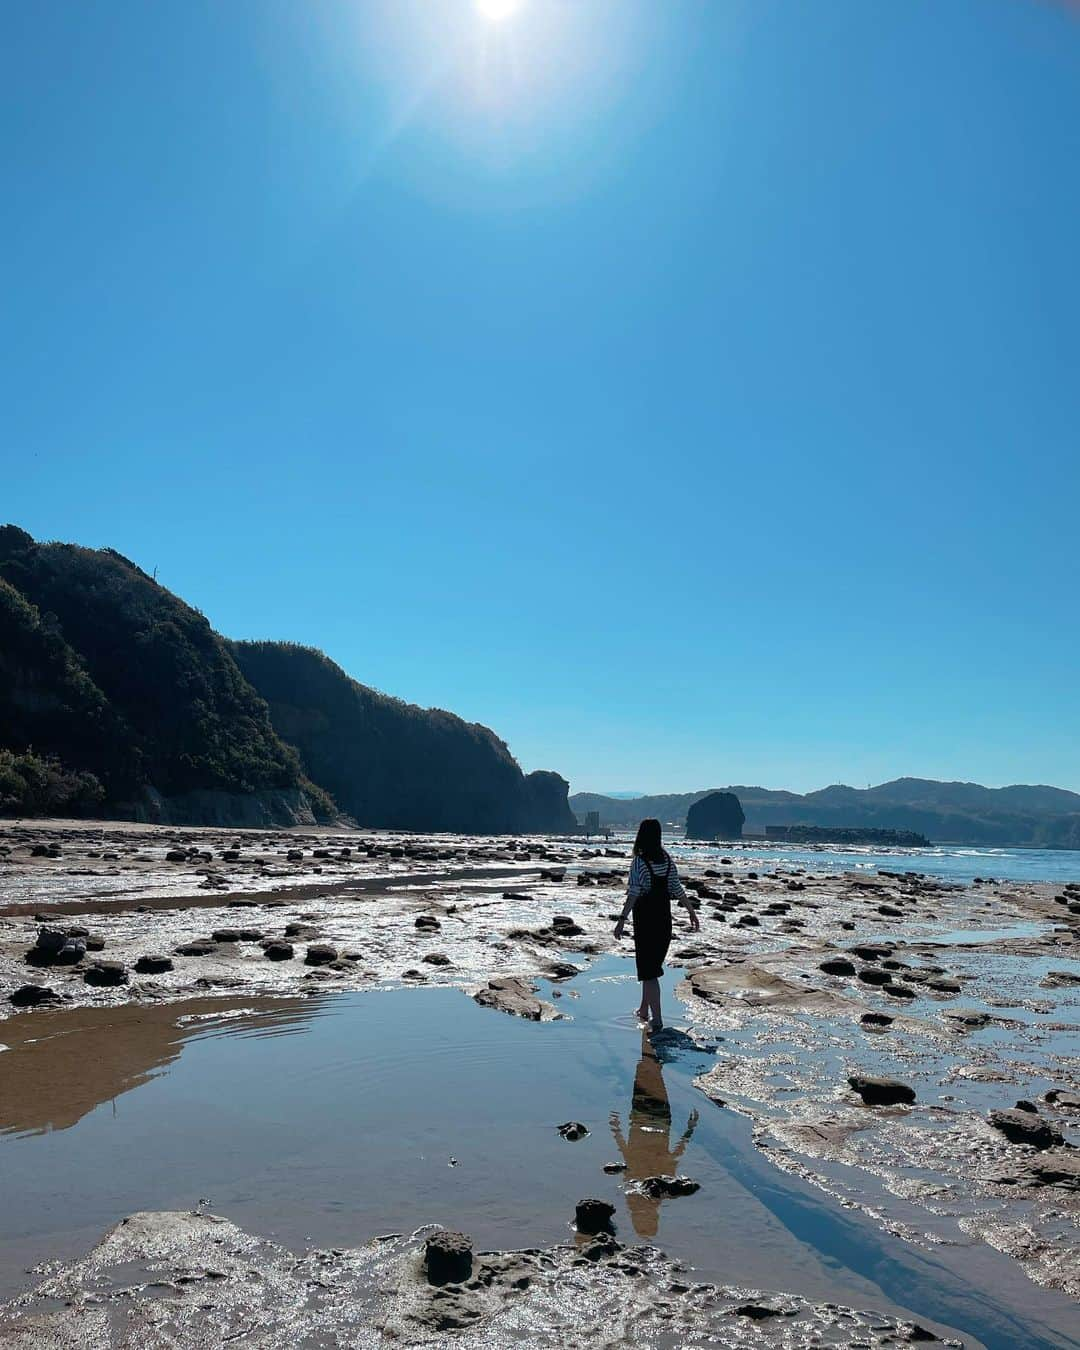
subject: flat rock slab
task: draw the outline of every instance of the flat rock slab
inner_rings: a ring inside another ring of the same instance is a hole
[[[538,1022],[543,1019],[546,1010],[551,1008],[536,997],[536,986],[526,979],[519,977],[497,977],[490,980],[486,986],[475,993],[473,997],[479,1005]]]
[[[743,962],[721,965],[708,965],[697,968],[688,974],[686,983],[694,995],[708,1002],[768,1008],[778,1011],[833,1012],[858,1005],[841,995],[793,981],[761,964]]]

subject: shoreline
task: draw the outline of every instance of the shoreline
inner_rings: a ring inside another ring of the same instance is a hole
[[[754,1148],[776,1173],[790,1175],[918,1248],[958,1241],[1005,1254],[1039,1287],[1080,1298],[1080,1205],[1070,1143],[1080,1142],[1080,1110],[1043,1100],[1047,1092],[1069,1092],[1080,1067],[1080,918],[1055,899],[1055,885],[1005,882],[968,887],[918,876],[787,868],[758,873],[731,849],[732,865],[683,857],[680,870],[700,898],[701,934],[677,928],[669,964],[677,987],[668,1011],[697,1037],[721,1036],[710,1067],[695,1078],[702,1110],[734,1111],[750,1120]],[[0,1038],[17,1053],[0,1053],[0,1102],[17,1059],[25,1056],[18,1092],[23,1107],[57,1119],[93,1102],[105,1081],[65,1093],[63,1073],[50,1075],[51,1105],[33,1085],[53,1030],[70,1023],[71,1055],[90,1033],[86,1023],[141,1009],[167,1046],[177,1040],[174,1007],[197,997],[207,1014],[308,1004],[314,996],[426,987],[471,995],[489,1008],[540,1020],[574,1018],[575,977],[631,950],[611,937],[630,851],[543,838],[483,839],[348,832],[104,827],[124,851],[116,861],[85,856],[101,849],[79,824],[37,828],[38,843],[61,842],[61,858],[24,856],[29,840],[0,860],[0,894],[33,879],[40,898],[6,903],[0,910]],[[70,967],[29,968],[24,961],[38,927],[28,912],[68,919],[84,914],[104,947]],[[1019,1097],[1031,1097],[1039,1120],[1064,1142],[1042,1150],[1018,1143],[989,1123],[991,1111],[1012,1111]],[[867,1106],[846,1082],[856,1072],[898,1077],[916,1093],[913,1106]],[[210,850],[225,886],[206,892],[185,883],[188,864],[164,862],[170,847],[184,841]],[[5,999],[17,982],[49,984],[62,998],[58,1008],[17,1012]],[[112,988],[86,984],[82,972],[95,959],[118,961],[128,978]],[[138,1052],[118,1048],[119,1093],[139,1087]],[[173,967],[144,977],[135,964],[153,948]],[[358,855],[343,859],[314,858],[328,839]],[[259,944],[288,941],[292,957],[270,961]],[[216,934],[202,955],[179,955],[176,949]],[[95,901],[92,888],[102,879],[125,893]],[[870,960],[850,954],[859,945],[889,948]],[[327,946],[333,958],[308,966],[309,949]],[[305,840],[303,860],[285,862],[299,835]],[[851,973],[821,971],[829,961],[849,961]],[[240,859],[220,859],[241,836]],[[12,834],[0,824],[0,845],[12,846]],[[131,869],[102,877],[113,861]]]

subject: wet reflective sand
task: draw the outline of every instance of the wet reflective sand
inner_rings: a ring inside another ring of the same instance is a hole
[[[637,988],[621,962],[609,960],[560,988],[564,1021],[538,1025],[486,1011],[452,988],[328,995],[248,1004],[208,1000],[157,1007],[81,1010],[21,1018],[0,1059],[5,1217],[0,1273],[7,1294],[29,1283],[23,1269],[33,1259],[72,1257],[115,1220],[140,1209],[202,1209],[226,1216],[248,1231],[276,1237],[292,1248],[359,1245],[379,1233],[438,1223],[470,1232],[479,1247],[506,1249],[565,1242],[576,1200],[588,1194],[612,1200],[621,1238],[654,1240],[706,1278],[848,1304],[902,1310],[997,1348],[1063,1345],[1073,1306],[1031,1285],[1010,1261],[975,1242],[936,1251],[891,1238],[863,1215],[843,1212],[812,1187],[777,1171],[753,1148],[748,1121],[707,1101],[691,1083],[712,1065],[720,1046],[678,1028],[650,1041],[629,1015]],[[679,1172],[701,1184],[695,1195],[656,1201],[636,1192],[634,1182]],[[587,1125],[588,1136],[568,1143],[556,1128],[571,1119]],[[40,1080],[57,1081],[52,1099],[29,1089]],[[626,1162],[625,1173],[603,1172],[614,1161]]]

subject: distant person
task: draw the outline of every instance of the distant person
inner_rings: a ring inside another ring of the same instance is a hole
[[[642,1021],[649,1020],[653,1031],[663,1030],[660,978],[664,973],[663,966],[672,937],[672,897],[687,909],[691,931],[699,931],[700,923],[680,881],[675,864],[662,845],[661,825],[657,819],[641,820],[635,841],[626,901],[614,931],[615,939],[622,939],[627,917],[633,912],[635,956],[638,980],[642,982],[642,1000],[636,1014]]]
[[[628,1120],[628,1138],[623,1136],[618,1112],[611,1112],[610,1125],[614,1139],[626,1164],[626,1176],[629,1181],[641,1181],[651,1177],[673,1177],[698,1121],[697,1110],[691,1111],[684,1131],[675,1146],[671,1147],[672,1114],[660,1062],[647,1034],[643,1030],[641,1056],[635,1077],[631,1107]],[[627,1201],[635,1233],[641,1237],[654,1237],[658,1233],[660,1200],[631,1189],[627,1193]]]

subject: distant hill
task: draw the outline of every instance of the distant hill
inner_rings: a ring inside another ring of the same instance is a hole
[[[244,675],[268,702],[274,727],[282,738],[298,748],[308,773],[331,792],[343,809],[365,824],[419,830],[514,832],[527,830],[574,831],[577,823],[567,803],[567,782],[551,772],[524,775],[504,742],[487,728],[438,709],[424,710],[359,684],[318,650],[293,644],[272,642],[236,642],[230,647]]]
[[[503,742],[485,728],[440,711],[415,708],[359,685],[320,653],[283,644],[231,644],[212,629],[206,618],[117,552],[37,541],[15,526],[0,527],[0,814],[89,814],[188,823],[251,825],[335,820],[341,808],[363,825],[395,824],[404,828],[489,831],[572,830],[575,822],[566,804],[566,781],[551,773],[523,774]],[[274,703],[273,712],[256,681],[266,686]]]
[[[745,833],[761,833],[769,825],[912,830],[934,841],[989,846],[1080,847],[1080,794],[1049,786],[1017,785],[994,789],[971,783],[904,778],[863,790],[838,784],[805,794],[740,785],[691,793],[647,796],[630,801],[585,793],[572,795],[570,805],[579,816],[590,810],[598,811],[602,822],[630,829],[644,816],[655,816],[666,822],[683,825],[689,806],[715,791],[728,791],[738,796],[746,816]]]

